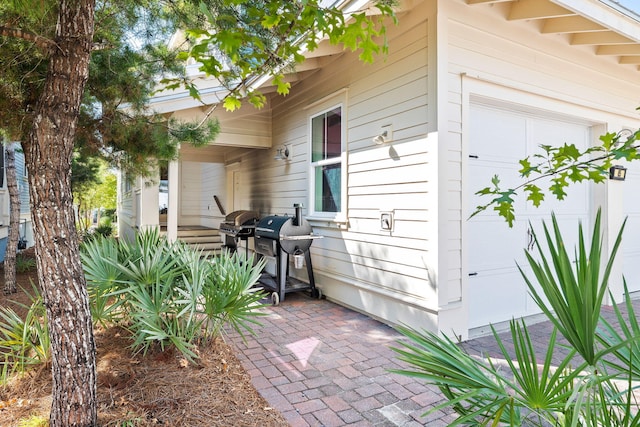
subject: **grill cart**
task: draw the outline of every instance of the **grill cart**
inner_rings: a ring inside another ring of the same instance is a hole
[[[313,234],[311,227],[307,221],[302,217],[302,205],[295,204],[295,216],[268,216],[261,219],[256,225],[254,238],[255,242],[255,252],[264,256],[275,258],[275,277],[267,273],[262,274],[259,282],[264,288],[272,291],[271,297],[273,305],[278,305],[285,297],[285,293],[309,290],[312,297],[321,298],[321,291],[316,288],[309,249],[314,239],[323,237]],[[306,265],[309,283],[303,282],[289,275],[289,255],[293,255],[294,267],[299,269]]]

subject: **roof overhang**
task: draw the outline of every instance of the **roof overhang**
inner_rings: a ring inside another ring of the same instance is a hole
[[[168,91],[161,91],[150,100],[149,109],[158,113],[165,114],[195,107],[218,104],[229,94],[228,90],[216,80],[199,71],[199,64],[192,64],[187,67],[187,71],[190,77],[198,80],[196,86],[200,89],[201,101],[195,100],[186,89],[179,89]],[[316,71],[326,66],[345,52],[344,46],[331,45],[327,40],[320,40],[315,50],[302,52],[306,59],[302,63],[283,66],[282,70],[285,76],[285,81],[293,84],[308,77]],[[347,17],[353,13],[364,10],[367,15],[376,15],[380,13],[378,9],[372,6],[371,0],[322,0],[321,4],[325,6],[339,7]],[[269,94],[276,91],[276,86],[273,85],[273,77],[269,74],[254,75],[247,83],[248,89],[258,89],[264,94]],[[397,14],[412,8],[415,0],[401,0]]]
[[[579,46],[592,46],[595,55],[610,56],[623,66],[632,67],[640,72],[640,23],[636,14],[622,7],[613,7],[619,4],[612,0],[465,0],[469,6],[490,5],[498,5],[508,21],[525,21],[530,25],[535,25],[539,30],[541,34],[553,34],[564,37],[570,45]]]

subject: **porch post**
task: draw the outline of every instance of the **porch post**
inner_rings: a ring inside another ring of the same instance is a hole
[[[169,242],[173,242],[177,240],[178,232],[178,215],[179,193],[179,163],[177,160],[169,161],[168,168],[168,198],[167,221],[167,233],[166,235]]]

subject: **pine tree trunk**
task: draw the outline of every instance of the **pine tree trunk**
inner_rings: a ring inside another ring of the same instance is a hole
[[[52,389],[53,399],[50,418],[50,427],[95,426],[97,421],[95,347],[87,290],[79,254],[78,239],[75,226],[70,178],[72,156],[78,116],[85,83],[87,79],[94,26],[94,0],[60,0],[55,45],[49,58],[49,68],[42,95],[35,107],[33,125],[26,140],[25,153],[27,161],[39,283],[42,291],[48,317],[51,346],[53,384]]]
[[[9,231],[4,263],[4,277],[5,279],[4,294],[16,293],[16,257],[19,237],[20,215],[20,197],[18,187],[15,164],[15,144],[11,142],[7,142],[5,148],[6,157],[5,168],[7,184],[7,188],[10,198],[10,210]]]

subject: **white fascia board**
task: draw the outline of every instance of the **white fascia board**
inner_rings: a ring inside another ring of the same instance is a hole
[[[173,112],[198,107],[205,105],[209,106],[218,103],[229,93],[227,89],[223,87],[217,87],[213,88],[200,89],[200,95],[202,102],[193,98],[188,91],[175,92],[165,95],[156,95],[148,102],[148,109],[156,113],[161,114]]]
[[[598,0],[552,0],[553,2],[586,18],[594,21],[606,27],[635,41],[640,42],[640,22],[625,14],[619,11],[602,1]]]

